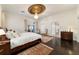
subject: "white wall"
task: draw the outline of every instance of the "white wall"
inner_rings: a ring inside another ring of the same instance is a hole
[[[18,32],[24,32],[25,30],[26,27],[28,30],[27,26],[29,25],[33,25],[33,22],[35,22],[34,19],[29,18],[23,15],[18,14],[14,13],[11,13],[7,12],[6,15],[6,21],[7,19],[6,26],[9,30],[10,29],[16,30]],[[26,23],[25,21],[26,19]]]
[[[77,41],[79,42],[79,5],[77,5],[77,12],[76,10],[77,14],[77,18],[78,26],[78,30],[77,37],[78,37]]]
[[[17,31],[20,32],[24,32],[25,29],[24,24],[24,17],[20,15],[12,13],[6,13],[6,17],[7,23],[6,21],[6,26],[8,29],[12,29]]]
[[[73,30],[74,36],[73,38],[75,39],[73,40],[78,40],[78,36],[77,37],[78,29],[78,21],[76,17],[76,9],[71,10],[58,13],[54,15],[52,15],[48,17],[43,18],[41,22],[40,23],[40,28],[42,28],[44,32],[45,28],[48,28],[48,34],[50,35],[52,30],[51,29],[51,24],[54,24],[55,22],[59,23],[60,31],[69,31],[71,29],[72,32]],[[63,27],[64,27],[64,28],[63,29]],[[76,39],[76,38],[77,38],[77,39]]]

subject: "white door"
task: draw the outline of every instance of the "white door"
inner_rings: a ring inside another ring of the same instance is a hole
[[[51,35],[54,36],[55,36],[56,28],[55,24],[53,23],[51,27]]]

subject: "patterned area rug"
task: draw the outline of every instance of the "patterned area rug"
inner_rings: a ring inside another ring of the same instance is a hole
[[[50,47],[49,47],[46,45],[42,43],[40,43],[36,45],[35,46],[25,50],[19,53],[18,55],[47,55],[51,53],[54,49]]]
[[[42,35],[42,39],[41,39],[43,43],[46,43],[53,39],[54,37]]]

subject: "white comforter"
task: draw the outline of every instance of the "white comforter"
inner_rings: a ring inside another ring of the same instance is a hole
[[[15,48],[16,47],[24,44],[38,39],[41,38],[42,38],[42,36],[38,34],[30,32],[25,32],[27,33],[22,33],[20,37],[14,38],[10,40],[11,44],[11,49]]]

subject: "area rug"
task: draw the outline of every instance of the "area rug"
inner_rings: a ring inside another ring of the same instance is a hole
[[[54,49],[50,47],[49,47],[46,45],[42,43],[40,43],[30,48],[23,51],[17,54],[20,55],[47,55],[51,53]]]
[[[46,43],[53,39],[55,37],[49,36],[42,35],[42,39],[41,39],[43,43]]]

